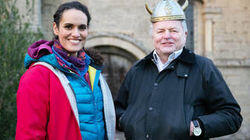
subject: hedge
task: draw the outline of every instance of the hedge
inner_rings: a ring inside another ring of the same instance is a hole
[[[42,37],[41,31],[34,32],[30,29],[31,25],[29,22],[22,22],[23,16],[19,12],[19,11],[15,5],[17,1],[9,0],[0,0],[0,139],[14,139],[15,134],[16,120],[16,93],[21,75],[25,72],[23,64],[24,57],[27,50],[27,47],[35,41]],[[32,2],[26,1],[26,8],[29,8],[25,14],[26,16],[32,14]]]

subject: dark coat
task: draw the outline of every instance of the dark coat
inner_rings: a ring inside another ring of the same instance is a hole
[[[236,132],[240,127],[242,121],[242,117],[240,113],[240,107],[232,95],[221,74],[212,62],[212,61],[204,57],[197,55],[190,51],[184,48],[182,54],[176,59],[165,69],[159,73],[157,67],[152,60],[153,58],[152,53],[136,63],[127,74],[125,79],[119,91],[118,96],[115,102],[118,128],[125,132],[126,139],[140,140],[145,139],[161,140],[170,139],[181,139],[185,140],[190,139],[197,139],[197,138],[189,136],[190,124],[191,120],[198,119],[201,123],[203,131],[203,136],[198,139],[204,139],[226,135]]]

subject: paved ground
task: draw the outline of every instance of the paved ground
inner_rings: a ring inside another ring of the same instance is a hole
[[[115,140],[125,140],[124,133],[119,131],[116,131],[116,136]]]

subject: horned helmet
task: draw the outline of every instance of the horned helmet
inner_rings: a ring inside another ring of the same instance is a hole
[[[146,3],[145,7],[146,5],[146,9],[151,16],[151,22],[154,23],[159,21],[170,20],[184,20],[186,19],[184,11],[187,8],[188,4],[188,0],[185,0],[184,4],[181,6],[178,4],[176,0],[161,0],[155,7],[153,11],[153,13],[150,9]]]

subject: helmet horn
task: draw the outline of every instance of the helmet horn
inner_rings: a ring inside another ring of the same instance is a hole
[[[188,0],[185,0],[185,3],[181,6],[183,10],[183,11],[187,8],[189,3]],[[180,0],[178,0],[178,1],[179,1]]]
[[[152,14],[152,10],[149,9],[148,4],[145,4],[145,7],[147,11],[151,16]]]

